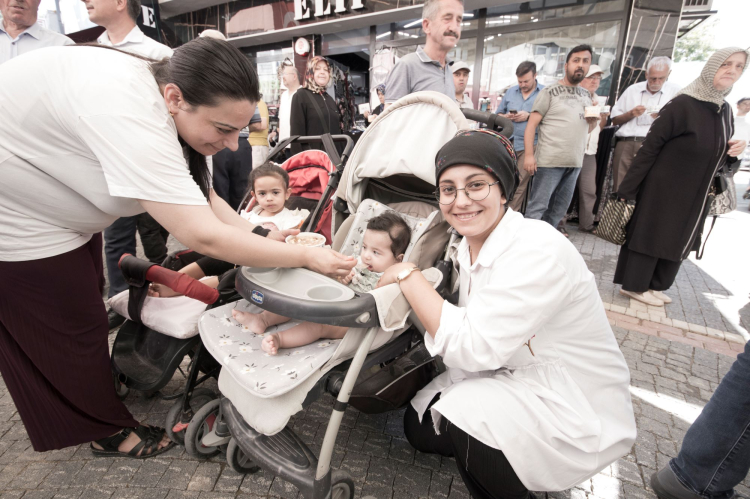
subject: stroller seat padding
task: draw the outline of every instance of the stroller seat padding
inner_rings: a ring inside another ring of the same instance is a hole
[[[358,255],[361,249],[362,240],[369,220],[388,211],[396,212],[403,218],[410,227],[412,231],[410,242],[405,252],[404,261],[413,261],[410,257],[412,252],[426,232],[443,221],[440,210],[434,209],[423,217],[415,216],[409,213],[394,209],[380,202],[370,199],[366,199],[359,206],[346,233],[345,239],[340,243],[339,252],[345,255]],[[434,263],[434,259],[426,265],[430,266]],[[440,243],[438,243],[438,249],[441,250]],[[413,208],[409,212],[414,213]],[[399,203],[406,206],[406,203]]]
[[[205,310],[206,306],[203,302],[184,296],[166,298],[152,297],[146,297],[141,313],[141,323],[158,332],[168,336],[180,339],[192,338],[198,334],[197,324],[200,316]],[[109,299],[109,306],[125,318],[132,320],[128,313],[129,291],[125,290]]]
[[[262,335],[257,335],[233,319],[231,312],[233,308],[259,314],[262,310],[243,299],[205,312],[199,320],[199,329],[204,345],[215,359],[221,363],[223,376],[230,375],[247,390],[262,398],[276,397],[287,392],[316,372],[331,359],[341,340],[322,339],[301,347],[280,350],[278,354],[274,356],[265,353],[261,347],[262,338],[266,335],[289,328],[299,323],[292,321],[270,328]]]

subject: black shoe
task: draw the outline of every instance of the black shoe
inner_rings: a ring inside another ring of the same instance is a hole
[[[125,317],[117,313],[113,308],[108,311],[108,317],[109,329],[110,331],[118,327],[123,324],[126,319]]]
[[[651,478],[651,487],[660,499],[703,499],[703,497],[691,491],[680,482],[668,464],[666,467],[653,474]]]

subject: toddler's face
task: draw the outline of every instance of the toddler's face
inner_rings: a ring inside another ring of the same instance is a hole
[[[263,210],[272,214],[275,214],[283,210],[285,201],[289,198],[291,192],[285,189],[283,180],[275,175],[261,177],[255,180],[253,194],[256,200]]]
[[[391,249],[391,238],[387,232],[372,230],[366,230],[363,238],[362,247],[360,254],[360,258],[370,271],[374,272],[381,273],[391,266],[401,261],[402,255],[398,256],[394,256]]]

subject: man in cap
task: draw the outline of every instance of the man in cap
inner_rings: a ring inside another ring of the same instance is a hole
[[[660,109],[675,96],[681,87],[676,84],[667,81],[671,71],[672,60],[667,57],[661,56],[652,58],[647,65],[646,81],[634,84],[625,90],[612,108],[612,123],[620,127],[616,133],[616,145],[613,160],[613,169],[614,191],[618,189],[643,141]]]
[[[0,11],[2,15],[2,23],[0,23],[0,64],[25,53],[44,47],[54,46],[73,45],[74,43],[70,38],[45,28],[37,23],[37,13],[41,0],[0,0]]]
[[[455,90],[455,96],[460,108],[474,109],[473,103],[465,92],[468,82],[471,69],[465,61],[455,61],[452,67]]]
[[[587,136],[586,147],[581,171],[578,179],[579,201],[579,231],[590,232],[594,230],[594,217],[593,208],[596,201],[596,172],[597,168],[596,159],[600,131],[606,124],[608,113],[602,111],[599,123]],[[603,71],[597,64],[592,64],[586,76],[579,86],[590,91],[594,106],[598,105],[603,99],[596,94],[602,79]]]
[[[514,122],[513,143],[517,158],[520,181],[515,197],[509,203],[509,207],[515,211],[521,212],[531,176],[523,167],[525,150],[524,135],[528,120],[539,91],[545,87],[536,81],[537,73],[536,64],[531,61],[524,61],[516,68],[516,74],[518,85],[510,87],[506,92],[495,112],[509,119]],[[538,133],[534,135],[533,148],[529,153],[533,155],[536,148],[538,138]]]

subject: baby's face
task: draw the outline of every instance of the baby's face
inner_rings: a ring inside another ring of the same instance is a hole
[[[393,255],[391,248],[391,238],[387,232],[372,230],[366,230],[363,238],[362,249],[360,253],[360,258],[370,271],[374,272],[381,273],[391,266],[399,262],[396,256]]]
[[[266,176],[256,179],[254,184],[253,195],[260,206],[263,210],[272,214],[276,214],[284,209],[284,204],[290,193],[285,187],[282,179],[275,175],[270,176]]]

